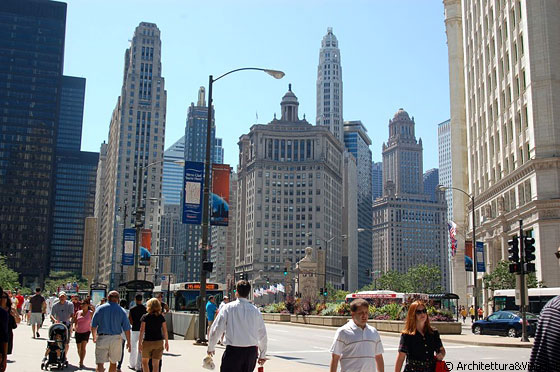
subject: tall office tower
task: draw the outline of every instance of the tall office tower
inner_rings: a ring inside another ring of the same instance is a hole
[[[229,203],[229,219],[228,226],[213,226],[212,229],[210,257],[210,261],[214,263],[213,270],[209,277],[210,281],[229,285],[231,288],[231,282],[234,277],[234,266],[235,248],[234,244],[235,238],[235,220],[236,202],[237,176],[235,172],[230,172]]]
[[[382,196],[383,192],[383,162],[376,162],[372,164],[372,196],[373,200],[374,200]]]
[[[342,223],[343,189],[342,179],[344,146],[325,126],[314,126],[298,118],[298,101],[290,86],[281,103],[282,117],[267,124],[254,124],[249,133],[241,136],[239,141],[240,155],[238,171],[236,254],[236,276],[243,272],[249,280],[254,279],[261,270],[269,276],[271,283],[282,283],[285,279],[283,273],[286,261],[291,262],[293,268],[296,262],[304,256],[306,246],[327,251],[326,270],[326,281],[338,288],[342,288]],[[320,268],[321,274],[325,268]]]
[[[170,255],[179,254],[176,249],[177,245],[177,239],[179,230],[181,223],[181,206],[178,204],[172,204],[164,203],[163,213],[161,217],[160,234],[160,253],[168,256],[157,257],[159,273],[171,273],[176,274],[172,270],[172,262],[177,261],[179,267],[186,257],[172,256]]]
[[[52,214],[52,233],[50,251],[50,271],[70,271],[78,274],[82,273],[85,219],[93,215],[95,198],[96,174],[99,157],[98,153],[80,151],[81,145],[84,101],[86,80],[82,78],[63,76],[61,82],[61,97],[60,101],[58,131],[56,142],[55,186]]]
[[[185,142],[184,161],[205,162],[206,156],[206,145],[207,125],[208,109],[205,99],[205,87],[200,87],[198,94],[198,99],[196,107],[193,102],[188,108],[185,131]],[[202,230],[201,225],[181,224],[178,230],[176,253],[184,254],[186,257],[186,262],[173,261],[172,266],[172,271],[177,274],[178,281],[194,281],[199,280],[200,272],[200,256],[199,241],[202,236]],[[215,121],[213,115],[213,120],[211,134],[211,143],[216,144],[215,131]],[[212,163],[217,163],[216,154],[215,150],[211,148],[211,159]]]
[[[213,156],[214,162],[219,164],[223,164],[224,160],[224,150],[222,144],[222,139],[220,138],[215,138],[213,151],[214,150]]]
[[[95,233],[95,241],[93,251],[95,252],[94,263],[94,282],[96,283],[100,282],[100,277],[110,277],[111,265],[103,266],[100,264],[103,262],[108,262],[110,258],[111,249],[103,249],[104,247],[100,245],[101,239],[101,226],[107,211],[106,203],[107,199],[104,187],[107,175],[107,143],[103,142],[100,147],[99,158],[96,175],[95,192],[94,214],[96,225],[93,233]]]
[[[340,142],[344,143],[343,112],[343,95],[342,74],[340,52],[337,39],[332,32],[332,28],[328,27],[326,35],[323,38],[320,51],[316,87],[317,85],[317,107],[316,124],[319,125],[327,126],[330,130]]]
[[[19,273],[23,286],[30,287],[41,284],[48,274],[49,266],[51,211],[53,199],[55,152],[63,68],[66,14],[66,3],[51,1],[35,1],[5,0],[0,3],[0,28],[4,31],[0,41],[0,101],[2,102],[0,148],[0,254],[6,256],[8,266]]]
[[[367,133],[367,130],[361,121],[344,121],[344,141],[347,151],[351,153],[356,160],[357,170],[357,224],[359,229],[364,229],[358,231],[358,289],[372,282],[370,274],[373,266],[372,257],[372,153],[370,149],[371,141]],[[354,233],[350,230],[350,234]]]
[[[435,202],[431,200],[424,193],[422,174],[422,142],[420,138],[417,142],[415,135],[415,123],[403,109],[399,110],[389,122],[389,141],[383,144],[383,170],[384,188],[383,197],[376,200],[373,206],[373,225],[374,269],[382,273],[392,270],[407,272],[409,268],[422,264],[430,264],[440,267],[442,275],[441,286],[448,288],[447,230],[446,207],[444,192],[437,189]]]
[[[112,116],[110,127],[107,154],[106,177],[104,186],[105,206],[107,210],[101,223],[101,234],[100,249],[105,252],[105,260],[100,263],[103,274],[100,280],[114,288],[119,281],[135,279],[134,266],[122,267],[123,228],[134,226],[134,210],[145,210],[143,228],[152,231],[151,248],[152,252],[158,252],[162,181],[166,106],[166,93],[162,76],[160,31],[155,24],[142,22],[135,30],[130,46],[125,53],[125,62],[122,89]]]
[[[451,132],[450,119],[438,124],[438,148],[439,170],[439,184],[449,188],[453,186],[452,181],[451,143]],[[451,239],[448,233],[448,251],[450,274],[450,287],[449,287],[454,294],[454,277],[458,270],[462,270],[464,275],[464,260],[461,262],[457,262],[457,250],[452,253]],[[453,223],[453,196],[452,189],[445,190],[445,195],[447,206],[447,216],[448,226]]]
[[[185,141],[185,136],[183,136],[172,145],[164,152],[163,177],[162,191],[165,205],[169,204],[178,205],[180,204],[182,187],[184,174],[184,168],[180,161],[184,161]]]
[[[342,215],[342,266],[344,277],[344,281],[343,290],[354,292],[360,288],[358,284],[359,276],[358,270],[359,266],[358,227],[358,191],[357,187],[358,177],[358,171],[356,162],[356,158],[347,151],[343,151],[343,192]],[[370,252],[372,248],[370,244]]]
[[[477,240],[484,242],[487,271],[492,271],[499,260],[507,259],[508,239],[519,234],[519,220],[523,220],[524,234],[535,238],[537,278],[551,287],[560,286],[560,271],[554,255],[560,239],[560,126],[557,113],[560,113],[560,87],[556,79],[560,71],[560,24],[556,21],[560,13],[560,2],[544,0],[504,0],[496,2],[474,1],[446,1],[445,6],[449,50],[451,106],[462,115],[460,122],[464,127],[466,147],[458,146],[458,139],[454,134],[454,110],[451,117],[452,137],[452,158],[457,152],[468,161],[463,164],[468,170],[468,182],[463,189],[474,197]],[[466,204],[456,198],[460,192],[454,192],[454,207],[466,208]],[[483,292],[480,303],[486,303],[493,293]],[[463,74],[465,82],[454,75]],[[462,230],[473,229],[463,224]],[[457,165],[453,157],[453,172]]]
[[[423,190],[424,194],[428,195],[431,200],[436,201],[436,190],[439,184],[439,171],[437,168],[433,168],[426,171],[423,175]]]

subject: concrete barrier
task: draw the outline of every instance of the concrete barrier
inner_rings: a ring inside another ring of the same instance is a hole
[[[328,316],[306,315],[291,315],[290,320],[291,323],[309,324],[316,325],[335,327],[339,327],[347,323],[351,317],[347,316]]]
[[[402,331],[404,327],[404,321],[382,320],[368,320],[368,324],[374,327],[379,331],[392,332],[398,333]],[[444,335],[447,334],[461,334],[462,328],[461,323],[455,322],[431,322],[430,324],[433,328],[438,330],[440,334]]]
[[[195,340],[198,336],[198,314],[192,313],[172,312],[172,330],[173,334],[183,337],[186,340]]]
[[[290,314],[272,313],[262,313],[263,319],[265,321],[269,321],[286,322],[290,322]]]

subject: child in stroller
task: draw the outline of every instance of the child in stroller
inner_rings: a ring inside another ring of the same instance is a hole
[[[47,348],[41,365],[41,369],[49,370],[50,368],[54,367],[61,369],[69,365],[68,364],[65,353],[65,345],[68,340],[68,331],[66,325],[59,323],[51,325],[48,332],[49,338],[47,342]]]

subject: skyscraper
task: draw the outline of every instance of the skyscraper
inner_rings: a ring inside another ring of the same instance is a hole
[[[442,277],[441,286],[448,289],[447,228],[445,195],[441,190],[436,190],[436,200],[432,201],[424,192],[422,173],[422,140],[416,140],[414,118],[411,119],[406,111],[400,109],[389,122],[389,141],[383,144],[383,178],[384,184],[383,197],[375,200],[373,207],[373,225],[374,269],[382,273],[393,270],[405,273],[409,268],[422,264],[436,265],[441,269]]]
[[[436,201],[436,189],[439,184],[439,171],[437,168],[433,168],[426,171],[423,175],[423,185],[424,191],[423,189],[424,194],[428,195],[431,200]]]
[[[492,271],[499,260],[507,259],[508,240],[519,233],[519,220],[523,220],[524,233],[535,238],[537,278],[552,287],[560,285],[560,273],[557,260],[552,255],[557,250],[560,239],[560,161],[560,124],[558,120],[560,93],[557,77],[560,72],[560,55],[558,49],[560,38],[557,17],[560,13],[560,2],[544,0],[504,0],[497,2],[444,0],[445,20],[449,52],[451,120],[451,143],[453,163],[453,184],[474,197],[477,240],[484,242],[487,271]],[[458,226],[459,234],[471,235],[470,216],[455,216],[459,209],[465,209],[468,198],[458,199],[460,192],[453,192],[454,204],[453,217]],[[484,303],[493,294],[483,290],[479,303]],[[456,174],[457,166],[467,171],[466,179],[460,174]],[[482,287],[480,272],[478,288]],[[459,240],[459,251],[463,246],[463,242]]]
[[[185,144],[185,136],[183,136],[167,149],[164,153],[163,176],[162,193],[163,191],[164,204],[180,205],[184,169],[183,166],[180,162],[184,160]]]
[[[104,212],[100,230],[100,257],[104,257],[104,261],[100,262],[101,281],[113,287],[120,281],[134,278],[134,269],[121,266],[124,228],[133,226],[134,220],[133,211],[144,207],[144,228],[152,230],[151,251],[157,253],[159,241],[158,236],[161,210],[163,162],[166,104],[165,82],[162,76],[160,31],[154,23],[142,22],[135,30],[130,46],[125,53],[125,63],[122,89],[111,119],[107,152],[106,176],[104,186]]]
[[[372,215],[372,153],[370,149],[371,141],[367,133],[367,130],[361,121],[344,121],[344,141],[346,148],[356,159],[357,173],[357,222],[359,231],[358,236],[358,289],[372,282],[372,280],[368,273],[372,271]]]
[[[325,126],[314,126],[298,117],[298,101],[290,86],[281,103],[281,119],[273,119],[269,124],[254,124],[249,133],[241,136],[239,141],[240,153],[240,163],[238,167],[237,223],[235,263],[237,276],[243,272],[250,281],[258,276],[261,269],[269,278],[271,284],[284,282],[283,270],[287,262],[291,262],[291,267],[304,256],[307,245],[327,252],[326,263],[320,269],[322,276],[326,270],[326,282],[331,283],[337,288],[341,288],[343,283],[342,251],[343,167],[344,146]]]
[[[451,144],[451,136],[450,119],[438,124],[438,150],[439,172],[439,183],[444,186],[449,187],[453,187],[452,178]],[[445,190],[448,210],[448,221],[452,221],[453,200],[452,196],[453,196],[452,190]]]
[[[330,26],[322,41],[320,51],[317,78],[317,107],[316,124],[319,125],[327,126],[329,129],[341,143],[344,143],[343,114],[343,95],[342,74],[340,52],[337,39]]]
[[[62,76],[61,87],[61,94],[57,136],[56,143],[56,147],[57,151],[65,150],[80,151],[81,147],[83,116],[85,95],[86,79],[77,77],[66,76]]]
[[[372,164],[372,196],[373,200],[374,200],[382,196],[383,190],[383,162],[376,162]]]
[[[35,1],[5,0],[0,3],[0,28],[4,30],[0,39],[0,99],[2,106],[0,117],[2,132],[0,139],[0,254],[6,256],[8,266],[19,273],[24,286],[31,287],[42,283],[48,272],[51,230],[51,210],[53,201],[55,150],[61,92],[60,88],[63,70],[66,12],[66,3],[51,1]]]

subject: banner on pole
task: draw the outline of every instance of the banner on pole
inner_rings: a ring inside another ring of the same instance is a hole
[[[229,214],[229,197],[230,175],[230,166],[227,164],[212,164],[212,204],[210,224],[217,226],[228,226]]]
[[[465,271],[468,271],[472,272],[473,270],[473,252],[472,241],[465,241]]]
[[[127,228],[123,230],[124,238],[124,245],[122,259],[122,265],[130,266],[134,265],[134,252],[136,236],[136,230],[132,228]]]
[[[182,222],[185,224],[196,224],[200,225],[202,221],[203,185],[204,175],[204,163],[188,161],[185,163],[183,185],[183,199]]]
[[[152,231],[149,229],[141,229],[141,239],[140,256],[139,265],[146,266],[150,266],[151,249]]]
[[[476,244],[476,256],[477,268],[477,272],[485,272],[484,248],[484,243],[482,242],[477,241]]]

